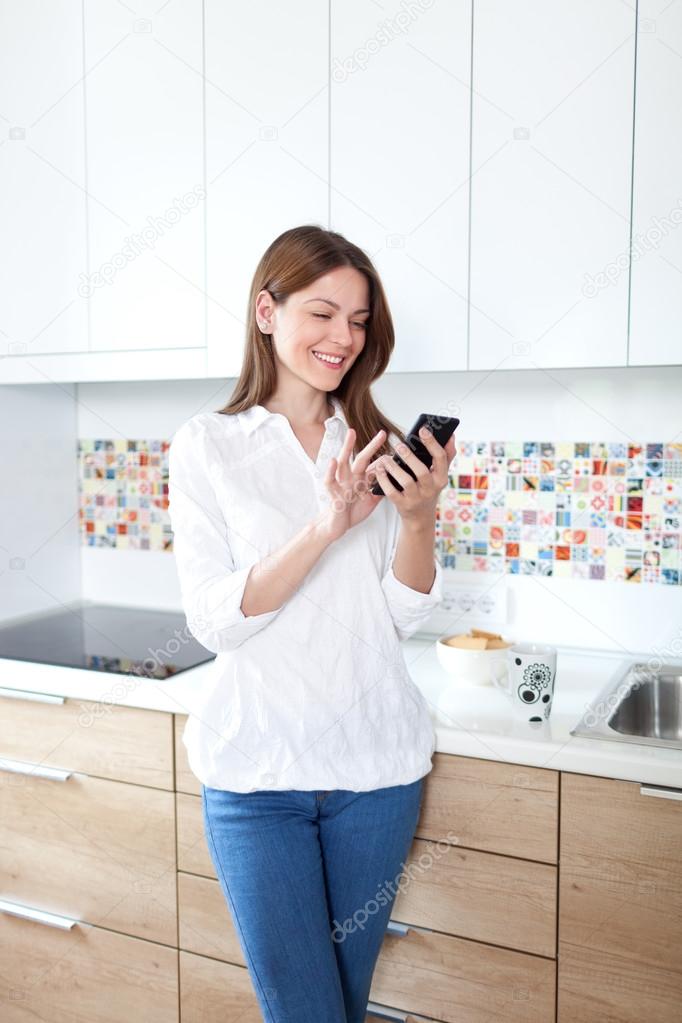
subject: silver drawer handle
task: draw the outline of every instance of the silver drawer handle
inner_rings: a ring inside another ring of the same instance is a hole
[[[409,933],[410,927],[408,925],[389,919],[386,929],[386,933],[393,934],[397,936],[404,937]]]
[[[22,699],[51,704],[64,704],[66,697],[38,692],[20,690],[4,687],[0,687],[0,696],[11,698]]]
[[[42,765],[12,760],[4,758],[0,758],[0,770],[23,774],[46,779],[60,781],[65,781],[72,775],[72,771],[50,767]]]
[[[405,1023],[408,1017],[408,1014],[395,1009],[390,1008],[375,1002],[367,1002],[367,1012],[385,1020],[392,1021],[392,1023]]]
[[[640,795],[657,797],[674,800],[682,801],[682,789],[676,789],[642,784],[640,787]]]
[[[0,900],[0,911],[6,914],[33,921],[64,930],[69,930],[81,921],[40,910],[9,902],[4,900]]]

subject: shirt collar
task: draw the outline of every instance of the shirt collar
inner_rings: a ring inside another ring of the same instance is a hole
[[[260,425],[278,414],[271,412],[262,405],[255,405],[241,413],[247,435],[251,435]],[[338,419],[347,427],[348,423],[339,400],[334,395],[329,395],[329,399],[334,409],[334,413],[324,421],[325,430],[331,422]]]

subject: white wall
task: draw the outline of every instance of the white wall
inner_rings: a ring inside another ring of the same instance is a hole
[[[450,412],[460,417],[459,435],[464,439],[514,440],[671,441],[682,436],[682,367],[669,368],[389,374],[375,385],[376,400],[389,416],[407,430],[418,412]],[[682,637],[682,587],[468,573],[465,578],[484,586],[505,587],[509,594],[510,619],[504,631],[514,638],[537,638],[549,642],[633,652],[659,651]],[[235,381],[202,381],[79,385],[77,391],[78,432],[81,437],[171,437],[177,427],[196,412],[217,409],[226,403]],[[172,557],[165,553],[82,549],[84,597],[180,608],[179,591]],[[457,616],[440,616],[432,622],[435,632],[459,631]],[[446,575],[461,581],[465,574],[450,572]]]
[[[0,605],[0,619],[18,618],[54,609],[79,599],[81,586],[80,545],[78,522],[77,420],[74,385],[45,385],[6,386],[0,389]]]

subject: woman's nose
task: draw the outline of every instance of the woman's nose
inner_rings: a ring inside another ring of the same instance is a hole
[[[346,349],[352,346],[352,335],[350,327],[347,323],[345,324],[341,321],[333,322],[333,328],[330,333],[330,340]]]

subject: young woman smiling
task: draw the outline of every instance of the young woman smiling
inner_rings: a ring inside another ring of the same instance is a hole
[[[392,319],[379,277],[367,254],[338,234],[312,225],[286,231],[269,246],[256,269],[249,295],[247,333],[242,370],[229,404],[219,411],[197,413],[176,432],[170,448],[169,499],[176,562],[189,629],[199,642],[217,654],[182,736],[192,770],[202,785],[203,819],[208,845],[265,1020],[273,1023],[363,1023],[373,972],[419,815],[424,777],[429,772],[436,739],[426,702],[410,678],[399,643],[417,630],[441,599],[441,568],[434,554],[436,509],[455,451],[454,439],[443,448],[430,433],[422,437],[434,460],[428,470],[403,443],[403,433],[376,407],[369,388],[386,369],[394,346]],[[396,449],[417,475],[415,481],[389,458]],[[376,497],[368,491],[376,478],[385,493]],[[385,470],[388,462],[402,492],[392,485]]]

